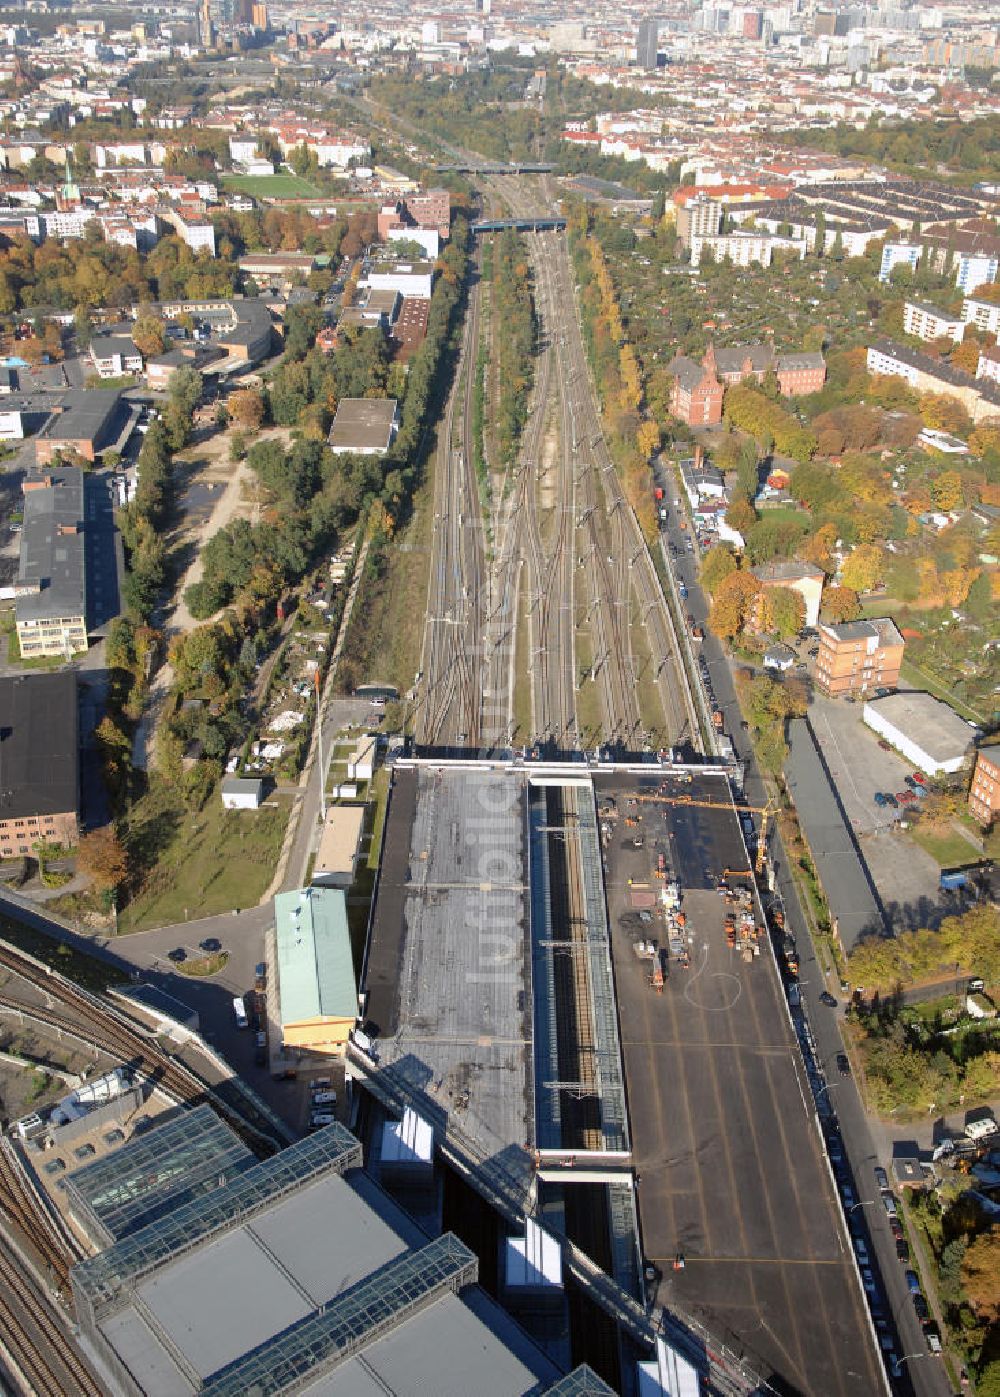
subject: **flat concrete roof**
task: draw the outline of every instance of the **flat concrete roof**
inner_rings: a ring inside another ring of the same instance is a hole
[[[90,440],[96,444],[117,410],[121,393],[108,389],[79,390],[64,398],[64,410],[53,416],[42,435],[53,440]]]
[[[313,880],[317,881],[327,877],[335,877],[350,882],[353,876],[361,840],[366,808],[364,804],[332,805],[328,810],[313,871]]]
[[[330,446],[343,451],[364,451],[387,450],[391,442],[396,419],[397,404],[395,399],[385,398],[373,398],[340,400],[329,435]]]
[[[885,698],[866,702],[862,715],[867,723],[870,713],[890,724],[899,733],[914,743],[937,763],[946,763],[964,755],[976,738],[976,729],[966,722],[946,703],[925,692],[919,691],[896,692]]]
[[[868,870],[857,849],[818,746],[807,719],[795,719],[788,724],[789,752],[784,769],[789,791],[845,951],[849,952],[864,934],[885,934],[885,924],[881,909],[870,884]]]
[[[354,1020],[358,1011],[357,987],[343,890],[334,888],[308,888],[276,895],[274,902],[281,1022],[287,1024],[325,1017]]]

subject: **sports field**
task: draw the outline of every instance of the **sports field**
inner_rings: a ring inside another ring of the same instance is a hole
[[[286,171],[269,176],[259,175],[227,175],[223,177],[223,184],[226,189],[247,194],[255,198],[270,199],[306,198],[312,196],[321,197],[321,192],[309,181]]]

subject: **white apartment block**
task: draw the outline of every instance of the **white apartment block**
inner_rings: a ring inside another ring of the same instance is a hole
[[[977,379],[987,379],[1000,384],[1000,346],[995,345],[981,351],[976,374]]]
[[[1000,268],[1000,259],[992,256],[964,254],[959,257],[956,270],[956,287],[967,293],[984,284],[995,282]]]
[[[964,322],[958,318],[927,304],[907,301],[904,306],[904,332],[927,342],[946,337],[957,343],[962,337],[964,329]]]
[[[889,281],[893,270],[896,266],[903,265],[909,266],[911,270],[915,270],[921,254],[920,246],[906,243],[886,243],[883,248],[879,276],[879,280],[885,284]]]
[[[806,240],[748,233],[733,233],[716,236],[692,236],[690,264],[695,267],[699,266],[705,251],[711,252],[717,262],[721,262],[728,257],[734,266],[746,267],[752,264],[759,264],[770,267],[775,252],[786,250],[796,252],[800,260],[804,258],[807,250]]]
[[[967,324],[974,324],[976,328],[984,332],[996,334],[1000,333],[1000,304],[970,298],[966,298],[963,302],[962,315],[963,322]]]

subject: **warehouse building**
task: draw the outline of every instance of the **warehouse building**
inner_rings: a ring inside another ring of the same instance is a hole
[[[348,453],[370,455],[384,455],[392,443],[398,429],[399,421],[396,399],[376,398],[352,399],[348,398],[340,400],[329,435],[329,447],[336,453]]]
[[[71,847],[77,843],[79,799],[78,714],[75,672],[70,670],[0,678],[0,859],[27,856],[39,841]]]
[[[358,996],[344,892],[340,888],[316,887],[278,894],[274,900],[274,924],[277,1010],[285,1052],[342,1053],[358,1015]]]
[[[864,723],[887,741],[918,769],[929,775],[958,772],[963,765],[976,736],[976,729],[960,717],[945,703],[924,692],[914,691],[895,694],[866,703],[863,712]]]
[[[308,1390],[334,1394],[436,1394],[440,1397],[515,1397],[527,1393],[608,1396],[610,1390],[585,1367],[568,1377],[478,1285],[479,1258],[450,1231],[430,1239],[362,1169],[362,1146],[339,1124],[314,1133],[262,1163],[248,1156],[226,1127],[210,1124],[200,1112],[188,1112],[122,1149],[78,1192],[114,1240],[105,1250],[74,1267],[71,1283],[85,1344],[118,1393],[160,1395],[273,1393]],[[122,1185],[120,1199],[113,1196],[116,1169]],[[211,1171],[211,1152],[218,1151],[220,1170]]]
[[[84,532],[86,483],[81,469],[71,468],[28,477],[23,484],[24,510],[15,606],[16,626],[21,655],[26,659],[67,657],[88,648],[86,565]]]
[[[36,439],[35,446],[36,464],[40,466],[50,463],[58,454],[74,452],[87,461],[94,462],[101,450],[112,444],[120,427],[120,393],[107,390],[83,390],[67,398],[63,406],[50,420]]]

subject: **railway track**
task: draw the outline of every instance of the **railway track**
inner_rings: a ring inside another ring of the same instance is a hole
[[[220,1096],[217,1089],[171,1058],[122,1015],[98,998],[43,966],[8,943],[0,941],[0,965],[39,987],[69,1014],[67,1018],[51,1009],[39,1010],[33,1006],[20,1006],[36,1016],[84,1037],[118,1061],[128,1063],[156,1082],[159,1087],[180,1102],[208,1100],[255,1152],[262,1156],[271,1155],[279,1147],[264,1116],[252,1119]]]
[[[64,1327],[50,1298],[26,1271],[5,1237],[0,1231],[0,1335],[4,1347],[23,1382],[22,1390],[34,1397],[103,1397],[104,1389],[89,1370]]]
[[[479,492],[473,456],[471,423],[479,326],[479,286],[474,275],[470,288],[466,320],[454,385],[450,394],[438,443],[434,499],[435,521],[422,669],[422,694],[416,727],[418,744],[428,747],[479,748],[482,724],[482,634],[484,601],[485,551]]]

